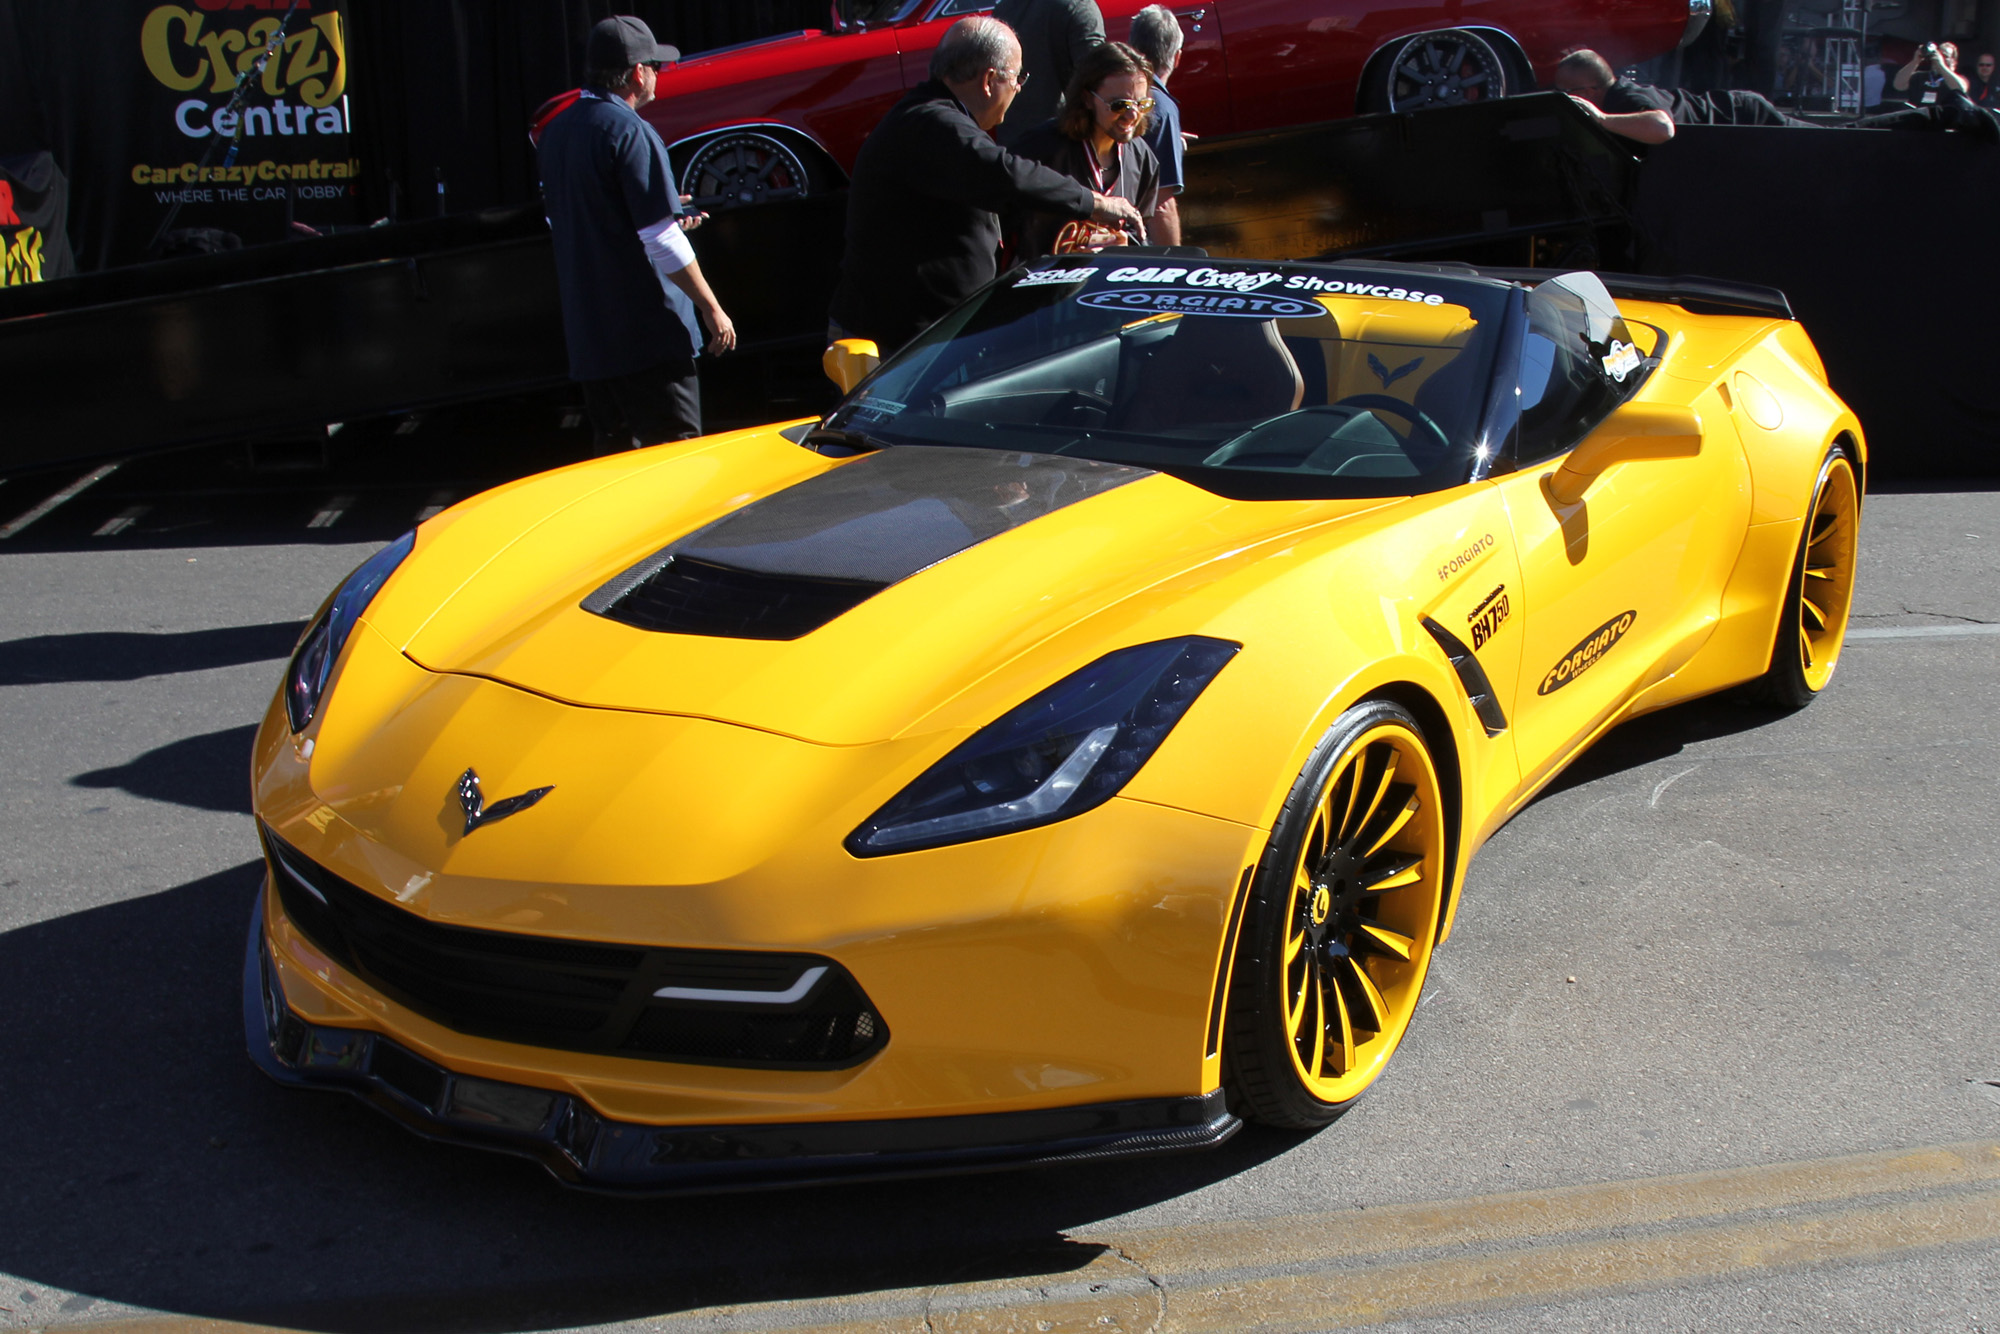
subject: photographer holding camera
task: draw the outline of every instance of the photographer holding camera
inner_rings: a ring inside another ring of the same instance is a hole
[[[1966,93],[1968,84],[1957,72],[1958,48],[1949,41],[1941,43],[1926,43],[1919,47],[1909,62],[1896,72],[1891,82],[1895,92],[1914,105],[1932,105],[1939,102],[1939,92]]]

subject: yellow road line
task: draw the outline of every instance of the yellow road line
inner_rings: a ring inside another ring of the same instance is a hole
[[[1981,1141],[1746,1168],[1442,1201],[1142,1230],[1089,1229],[1071,1238],[1106,1248],[1089,1265],[1069,1273],[668,1314],[645,1323],[654,1329],[818,1330],[836,1334],[972,1334],[1024,1330],[1183,1334],[1241,1330],[1284,1331],[1351,1327],[1419,1316],[1525,1306],[1814,1265],[1867,1262],[1938,1248],[2000,1243],[2000,1141]],[[88,1326],[98,1334],[250,1334],[255,1327],[163,1315]]]
[[[1426,1315],[1486,1311],[1795,1267],[1881,1259],[1917,1250],[2000,1240],[2000,1190],[1989,1189],[1950,1198],[1846,1210],[1830,1215],[1678,1230],[1641,1238],[1617,1238],[1493,1252],[1468,1258],[1372,1265],[1208,1286],[1187,1292],[1169,1285],[1164,1329],[1178,1332],[1314,1330],[1360,1326]]]
[[[1606,1228],[1669,1224],[1758,1211],[2000,1182],[2000,1142],[1983,1141],[1808,1161],[1433,1202],[1178,1227],[1116,1235],[1114,1245],[1159,1276],[1262,1266],[1270,1267],[1438,1247],[1458,1247],[1554,1236]],[[1114,1242],[1114,1236],[1082,1234],[1078,1239]]]

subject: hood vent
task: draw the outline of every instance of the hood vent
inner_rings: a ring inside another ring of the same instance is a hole
[[[600,615],[643,630],[746,639],[794,640],[824,625],[887,586],[881,582],[754,572],[678,555],[604,604]]]
[[[980,448],[898,446],[853,460],[732,512],[650,555],[583,599],[581,609],[637,628],[659,632],[788,641],[813,632],[888,586],[991,538],[1082,500],[1152,474],[1148,470],[1087,460]]]

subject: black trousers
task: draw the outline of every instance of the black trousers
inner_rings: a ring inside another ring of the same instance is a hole
[[[672,359],[628,376],[581,382],[598,450],[604,453],[693,438],[702,434],[699,383],[693,358]]]

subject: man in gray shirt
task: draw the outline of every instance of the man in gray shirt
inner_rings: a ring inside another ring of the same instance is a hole
[[[1024,81],[995,137],[1009,146],[1025,131],[1053,117],[1079,58],[1107,39],[1102,14],[1094,0],[999,0],[991,16],[1009,26],[1019,39],[1023,54]]]

